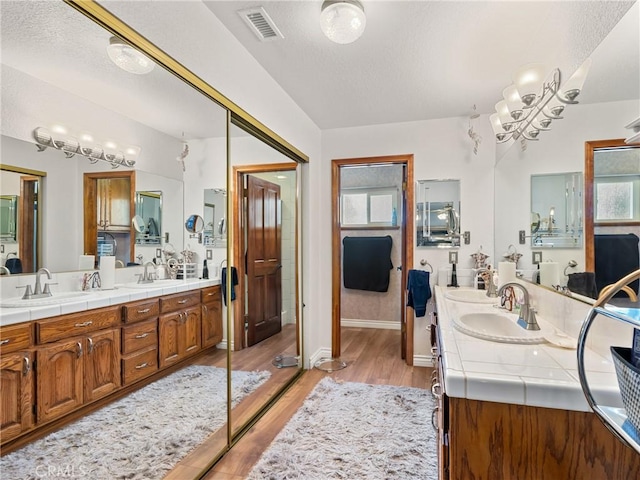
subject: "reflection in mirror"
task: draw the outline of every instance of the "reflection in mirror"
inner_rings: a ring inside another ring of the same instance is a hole
[[[185,223],[185,228],[187,232],[192,233],[199,233],[203,231],[204,227],[204,222],[203,218],[199,215],[190,215]]]
[[[227,193],[225,189],[204,189],[204,220],[205,224],[204,231],[204,241],[205,246],[216,247],[222,247],[226,246],[227,229],[226,214],[226,209]]]
[[[136,244],[148,244],[157,245],[161,244],[162,218],[162,192],[158,191],[136,191],[136,214],[133,220],[136,232]]]
[[[531,246],[537,248],[582,248],[583,218],[583,180],[581,172],[538,175],[531,175]]]
[[[298,219],[299,203],[298,192],[300,180],[296,163],[234,125],[231,129],[231,162],[233,174],[230,198],[234,206],[229,224],[233,229],[232,266],[237,272],[236,300],[231,302],[234,320],[232,329],[233,349],[231,353],[232,390],[236,382],[233,376],[250,371],[259,372],[263,380],[262,385],[250,396],[232,409],[231,416],[231,430],[235,436],[264,405],[275,398],[276,393],[301,372],[299,336],[301,322],[298,296]]]
[[[227,111],[161,67],[145,75],[133,75],[115,66],[105,52],[112,34],[63,2],[2,2],[2,127],[1,155],[19,168],[46,172],[45,185],[40,185],[43,239],[43,263],[34,258],[34,266],[49,268],[52,273],[76,270],[84,248],[83,222],[86,203],[83,193],[84,173],[134,172],[136,181],[130,185],[131,204],[135,204],[135,192],[162,192],[159,244],[135,244],[129,258],[142,258],[150,273],[155,269],[149,264],[158,251],[184,251],[184,212],[189,193],[184,191],[182,165],[175,161],[187,142],[192,142],[191,155],[184,159],[186,170],[193,170],[196,161],[215,166],[223,179],[226,175],[226,147],[215,155],[196,149],[194,144],[212,139],[226,146]],[[160,395],[145,394],[136,404],[90,430],[95,448],[81,449],[74,441],[48,440],[59,456],[48,461],[43,447],[37,451],[41,464],[56,465],[67,448],[87,451],[92,467],[100,460],[94,453],[109,448],[108,432],[114,435],[112,426],[128,425],[127,438],[142,434],[141,449],[119,447],[113,458],[127,458],[122,461],[109,460],[108,473],[92,471],[94,478],[130,477],[159,478],[184,463],[176,478],[188,471],[193,479],[227,448],[227,353],[222,328],[222,305],[218,285],[194,290],[189,309],[158,312],[154,298],[135,295],[155,305],[155,314],[127,325],[114,322],[99,332],[107,334],[117,353],[114,362],[101,361],[117,381],[119,400],[132,400],[131,392],[142,395],[145,387],[138,380],[160,390]],[[112,138],[121,145],[137,145],[139,150],[134,170],[121,166],[115,169],[101,160],[93,164],[83,155],[68,156],[52,147],[39,152],[34,144],[33,131],[40,126],[51,129],[55,122],[68,126],[78,138],[85,130],[101,141]],[[36,399],[43,392],[54,392],[75,382],[45,377],[47,368],[42,356],[49,346],[39,345]],[[94,239],[104,249],[122,250],[116,231],[105,228]],[[184,414],[197,415],[208,414],[202,428],[189,428],[178,440],[164,441],[184,428]],[[73,376],[83,384],[66,398],[80,399],[74,409],[89,407],[87,375]],[[16,445],[10,454],[3,443],[3,454],[15,455],[10,463],[18,468],[35,457]],[[150,341],[145,348],[129,350],[129,341],[137,334]],[[25,478],[33,474],[34,468],[8,474],[3,463],[2,472],[9,478]],[[162,407],[150,410],[140,426],[140,408],[146,408],[159,399]],[[89,363],[73,351],[74,366],[84,365],[88,373]],[[117,226],[130,231],[135,211]],[[145,235],[153,236],[145,212],[138,212],[144,221]],[[56,364],[47,370],[68,375],[70,370]],[[98,445],[93,433],[107,435],[106,445]],[[149,451],[157,451],[163,462],[148,458]],[[241,383],[237,398],[246,395],[245,383]],[[123,473],[127,465],[135,465],[136,473]],[[107,17],[106,25],[117,30],[119,26]],[[202,194],[192,196],[201,209]],[[35,417],[35,429],[44,425],[40,417]],[[55,428],[73,427],[69,425],[55,424]],[[50,422],[43,428],[54,430]],[[98,213],[98,206],[87,208]]]
[[[460,246],[460,189],[459,180],[421,180],[416,182],[416,247],[423,247],[450,248]]]
[[[0,266],[4,266],[2,274],[18,274],[35,272],[40,266],[41,236],[42,184],[45,176],[44,172],[30,171],[7,165],[1,165],[0,198],[1,205],[0,216],[0,233],[1,257]]]

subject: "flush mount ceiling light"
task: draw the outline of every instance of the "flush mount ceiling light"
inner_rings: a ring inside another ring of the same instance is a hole
[[[130,73],[142,75],[152,71],[155,65],[153,61],[145,55],[118,37],[111,36],[107,50],[109,58],[120,68]]]
[[[348,44],[353,42],[361,36],[366,26],[366,18],[362,4],[356,0],[324,0],[321,10],[320,23],[323,32],[331,41],[341,44]]]
[[[556,68],[545,78],[546,71],[543,65],[533,64],[523,66],[514,75],[513,84],[504,89],[502,100],[495,105],[496,111],[490,118],[497,143],[503,143],[509,140],[521,140],[524,149],[526,140],[538,140],[539,133],[550,129],[550,125],[553,120],[560,119],[566,104],[577,104],[576,99],[580,93],[591,64],[591,59],[587,59],[573,75],[561,86],[561,71]]]

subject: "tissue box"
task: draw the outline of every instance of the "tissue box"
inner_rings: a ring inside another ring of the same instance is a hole
[[[616,372],[623,403],[627,414],[628,420],[635,428],[640,433],[640,368],[635,367],[631,362],[631,349],[629,348],[611,346],[610,348]]]

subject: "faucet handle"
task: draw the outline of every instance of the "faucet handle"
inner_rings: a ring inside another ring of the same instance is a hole
[[[24,285],[16,286],[16,288],[25,288],[25,291],[22,297],[22,299],[26,300],[31,298],[33,294],[32,289],[30,284],[26,284],[28,285]]]
[[[51,296],[52,294],[50,290],[50,285],[58,285],[58,282],[48,282],[47,284],[46,282],[43,290],[43,294],[45,294]]]

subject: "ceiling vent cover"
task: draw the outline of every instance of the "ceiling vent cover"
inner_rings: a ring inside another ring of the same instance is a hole
[[[237,12],[243,19],[258,38],[260,41],[269,41],[284,37],[263,7],[256,7],[240,10]]]

